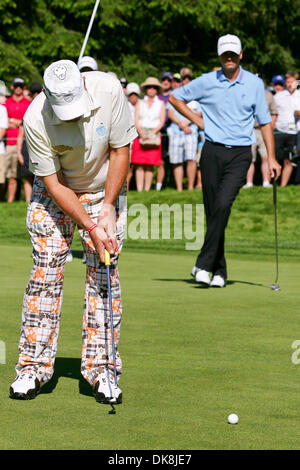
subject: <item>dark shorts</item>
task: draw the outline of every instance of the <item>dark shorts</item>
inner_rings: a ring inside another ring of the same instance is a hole
[[[277,133],[274,136],[275,142],[275,146],[276,158],[278,162],[282,162],[285,160],[289,159],[289,158],[291,154],[295,153],[295,149],[297,142],[297,134]]]

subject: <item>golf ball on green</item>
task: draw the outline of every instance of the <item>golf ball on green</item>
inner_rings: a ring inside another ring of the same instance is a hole
[[[228,417],[228,423],[231,424],[237,424],[239,420],[239,418],[237,414],[232,413],[232,415],[231,413]]]

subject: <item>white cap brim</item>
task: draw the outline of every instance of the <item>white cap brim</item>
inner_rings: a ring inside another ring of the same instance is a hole
[[[242,49],[238,46],[239,45],[235,46],[234,45],[230,47],[222,46],[218,48],[218,56],[221,56],[223,53],[228,52],[232,52],[238,55],[240,54],[241,50]]]
[[[71,104],[67,104],[63,107],[61,104],[57,105],[53,103],[51,103],[52,108],[54,112],[59,119],[63,121],[71,120],[79,117],[84,115],[89,109],[88,102],[88,96],[86,91],[84,91],[81,97]]]

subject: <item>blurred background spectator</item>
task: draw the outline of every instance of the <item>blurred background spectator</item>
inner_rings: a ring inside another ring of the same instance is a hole
[[[78,61],[77,65],[81,73],[89,71],[97,71],[98,69],[98,65],[95,59],[89,56],[84,56]]]
[[[275,141],[276,157],[279,162],[283,165],[283,169],[281,179],[281,186],[286,186],[290,179],[293,169],[291,159],[294,153],[296,153],[297,137],[297,126],[295,113],[299,99],[299,92],[297,89],[297,82],[298,74],[294,73],[287,73],[285,82],[286,88],[279,91],[274,95],[274,97],[278,110],[278,115],[275,130]]]
[[[181,86],[181,78],[179,73],[175,73],[173,74],[172,83],[172,90],[174,90]]]
[[[135,118],[135,111],[140,95],[140,88],[138,84],[134,82],[132,82],[127,84],[126,90],[128,101],[129,106],[133,120],[134,122]],[[130,165],[127,177],[127,191],[129,191],[134,169],[134,165],[131,161],[132,148],[132,144],[131,143],[130,150]]]
[[[166,169],[168,166],[169,155],[168,154],[168,138],[167,129],[170,124],[170,121],[168,117],[168,113],[166,110],[166,119],[164,125],[161,130],[162,134],[162,159],[161,163],[158,167],[157,171],[156,186],[156,190],[161,190],[163,182],[165,178],[166,174]],[[163,101],[166,105],[170,96],[172,89],[172,83],[173,75],[170,71],[166,71],[161,74],[161,81],[163,92],[157,97]]]
[[[249,168],[247,175],[246,184],[242,187],[247,188],[253,187],[254,176],[255,172],[255,165],[257,158],[257,154],[259,153],[261,161],[260,170],[261,168],[262,182],[262,186],[267,188],[272,187],[270,180],[270,175],[268,163],[268,158],[266,146],[265,146],[259,124],[255,118],[254,128],[255,130],[256,143],[252,145],[252,161]],[[271,115],[273,130],[275,127],[278,113],[276,104],[273,95],[270,91],[266,90],[265,93],[268,106]]]
[[[7,137],[5,159],[5,176],[8,180],[8,195],[7,202],[10,203],[14,201],[17,188],[17,165],[18,161],[17,140],[19,132],[19,128],[22,122],[25,113],[30,103],[28,99],[24,97],[24,93],[25,81],[19,77],[13,80],[11,87],[12,91],[12,95],[8,98],[4,104],[7,110],[8,118],[8,127],[6,135]]]
[[[164,125],[166,112],[164,102],[157,97],[162,91],[162,86],[158,79],[154,77],[148,77],[145,82],[140,86],[145,95],[143,99],[137,102],[135,116],[135,123],[139,136],[134,141],[132,147],[132,155],[131,162],[136,164],[135,179],[136,177],[136,187],[139,192],[143,190],[150,191],[153,178],[154,165],[160,165],[161,161],[161,138],[159,133]],[[158,143],[153,144],[154,141],[158,141]]]
[[[125,95],[127,94],[126,90],[128,83],[127,79],[123,77],[123,78],[120,79],[120,82],[122,87],[125,94]]]

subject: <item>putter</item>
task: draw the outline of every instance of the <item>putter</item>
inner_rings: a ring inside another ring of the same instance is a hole
[[[272,180],[273,188],[273,198],[274,214],[274,218],[275,238],[275,245],[276,265],[276,276],[275,283],[271,284],[270,288],[275,291],[279,291],[280,290],[280,286],[278,284],[279,271],[278,262],[278,242],[277,221],[277,187],[276,176],[276,172],[275,170],[275,174]]]
[[[115,350],[114,329],[113,322],[113,318],[112,297],[111,290],[110,269],[110,256],[109,252],[105,249],[105,263],[107,275],[108,293],[109,299],[110,321],[111,334],[112,344],[113,359],[114,373],[114,382],[116,387],[118,386],[117,377],[116,357]],[[113,404],[114,403],[112,400],[111,404],[114,410]]]
[[[93,22],[98,8],[100,0],[96,0],[92,14],[90,20],[87,31],[85,37],[80,53],[78,60],[79,61],[82,57],[84,53],[88,39],[89,39],[90,32],[92,28]]]

